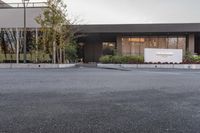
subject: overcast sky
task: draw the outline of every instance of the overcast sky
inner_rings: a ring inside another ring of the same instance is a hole
[[[125,24],[138,23],[196,23],[200,22],[200,0],[65,0],[68,7],[68,13],[70,17],[77,18],[79,19],[81,23],[92,24],[117,24],[121,23]],[[3,0],[6,2],[21,2],[21,0]],[[30,0],[33,1],[46,1],[44,0]]]

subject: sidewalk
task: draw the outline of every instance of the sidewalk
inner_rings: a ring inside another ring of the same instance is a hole
[[[0,64],[0,68],[9,68],[7,69],[11,68],[9,69],[14,68],[69,68],[74,67],[77,65],[75,64],[21,64],[11,63],[8,63],[4,64]]]
[[[136,68],[150,68],[154,69],[158,68],[167,69],[196,69],[200,70],[200,64],[97,64],[97,67],[100,68],[116,69],[121,69],[125,68],[127,69],[134,68],[138,69]]]

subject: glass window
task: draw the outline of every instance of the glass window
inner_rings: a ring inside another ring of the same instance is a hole
[[[159,48],[163,48],[166,49],[167,47],[166,37],[159,37],[158,40],[158,46]]]
[[[125,55],[131,55],[131,44],[130,46],[129,42],[127,38],[122,38],[122,54]]]
[[[183,49],[183,53],[185,51],[186,43],[186,38],[184,37],[177,37],[169,36],[171,37],[163,36],[149,36],[145,37],[126,37],[122,38],[122,55],[143,55],[144,53],[144,49],[147,48],[153,48],[176,49]]]
[[[186,50],[186,38],[184,37],[179,37],[178,40],[178,49],[182,49],[183,51],[184,54]]]
[[[114,42],[104,42],[102,43],[103,47],[103,55],[114,55],[115,49],[115,47],[116,43]]]
[[[145,47],[148,48],[155,48],[159,47],[158,40],[158,38],[156,37],[148,37],[144,40],[146,40],[145,43]]]
[[[125,55],[139,55],[144,53],[144,50],[145,38],[132,37],[130,38],[122,38],[122,54]]]
[[[169,37],[168,40],[168,48],[171,49],[177,49],[178,47],[178,38],[176,37]]]

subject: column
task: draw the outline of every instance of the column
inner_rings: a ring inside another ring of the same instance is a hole
[[[195,53],[195,38],[194,34],[189,34],[188,41],[188,51],[193,54]]]
[[[117,36],[117,53],[118,55],[122,55],[122,36]]]

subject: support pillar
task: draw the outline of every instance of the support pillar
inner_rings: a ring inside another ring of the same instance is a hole
[[[189,34],[188,39],[188,51],[193,54],[195,54],[195,35],[193,34]]]
[[[122,55],[122,37],[121,36],[117,36],[117,53],[118,55]]]

